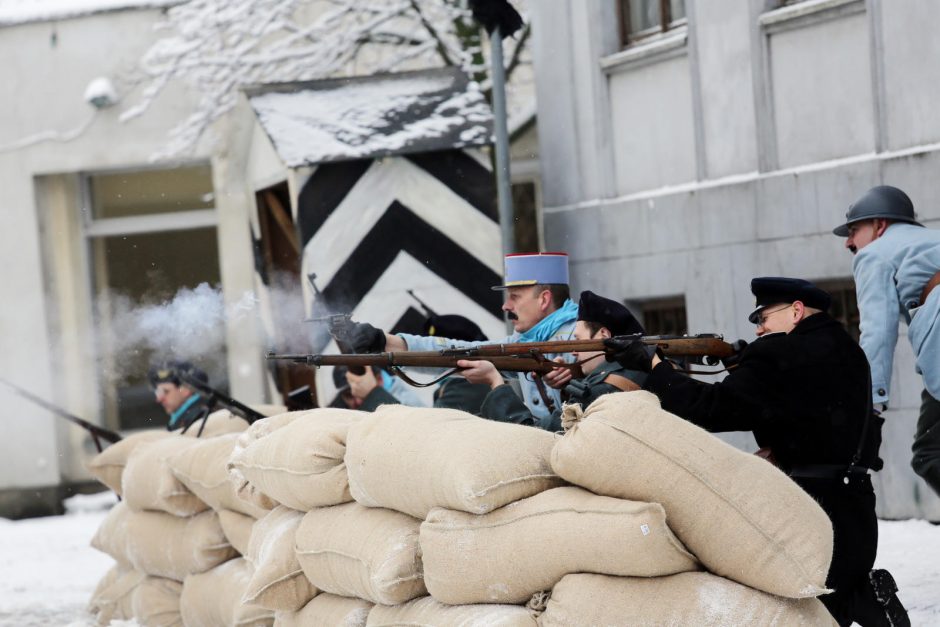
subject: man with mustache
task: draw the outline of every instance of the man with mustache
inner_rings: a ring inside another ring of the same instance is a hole
[[[924,388],[913,446],[912,468],[940,496],[940,356],[940,289],[934,289],[940,282],[940,231],[927,229],[915,220],[913,203],[902,190],[889,186],[878,186],[871,189],[848,208],[846,223],[832,230],[835,235],[846,238],[845,245],[855,256],[853,267],[860,315],[861,343],[871,366],[873,403],[886,407],[900,316],[908,323],[908,334],[916,359],[916,370],[923,375]]]
[[[570,369],[561,370],[557,376],[557,383],[563,385],[563,395],[567,403],[577,403],[585,407],[604,394],[641,389],[647,375],[643,372],[625,369],[617,363],[605,360],[605,351],[571,353],[574,360],[580,364],[583,378],[573,378]],[[465,368],[461,373],[471,383],[486,384],[491,390],[482,403],[479,415],[492,420],[537,426],[552,431],[562,430],[561,407],[557,407],[548,419],[536,419],[490,362],[482,361],[461,361],[457,364]],[[644,334],[644,329],[624,305],[585,290],[580,296],[578,307],[579,313],[574,332],[574,340],[606,339],[616,336]]]
[[[505,257],[504,284],[492,288],[506,292],[502,309],[513,324],[514,332],[511,336],[497,340],[493,343],[537,342],[571,340],[573,335],[579,307],[570,299],[567,253],[512,253]],[[409,334],[391,335],[366,323],[355,324],[350,334],[350,343],[357,352],[426,351],[454,347],[468,347],[485,343],[461,341],[444,337],[417,336]],[[564,376],[563,371],[557,370],[539,379],[531,373],[512,373],[518,380],[523,400],[526,406],[538,420],[548,420],[553,410],[561,405],[559,379]],[[560,356],[545,355],[548,360]]]

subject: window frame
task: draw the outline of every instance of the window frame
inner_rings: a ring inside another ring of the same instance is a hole
[[[643,0],[617,0],[618,22],[621,50],[636,44],[645,42],[651,38],[665,34],[669,31],[687,25],[687,17],[676,19],[672,18],[671,0],[650,0],[658,2],[660,25],[632,33],[630,23],[630,14],[628,8],[630,2],[645,1]]]

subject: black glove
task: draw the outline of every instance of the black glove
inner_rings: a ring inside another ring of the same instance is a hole
[[[347,345],[352,352],[357,353],[377,353],[384,352],[386,345],[386,337],[384,331],[373,326],[367,323],[358,323],[350,322],[343,330],[340,337],[336,337],[339,346],[340,343]]]
[[[744,350],[747,346],[748,342],[742,339],[740,339],[730,344],[735,352],[733,354],[720,360],[722,364],[726,369],[736,365],[739,361]]]
[[[608,338],[603,341],[606,348],[606,361],[617,361],[623,368],[650,373],[652,357],[658,353],[658,347],[654,345],[649,345],[638,339],[630,339]]]

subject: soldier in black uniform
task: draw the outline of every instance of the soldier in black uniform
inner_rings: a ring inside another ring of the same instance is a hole
[[[597,398],[608,393],[639,389],[647,377],[645,372],[626,369],[614,362],[604,360],[604,351],[575,353],[575,362],[587,361],[581,365],[584,378],[572,379],[571,370],[563,369],[556,378],[557,384],[562,386],[562,397],[568,403],[577,403],[586,407]],[[481,406],[480,415],[488,419],[536,426],[552,431],[561,431],[561,408],[556,408],[548,418],[538,420],[528,409],[522,400],[489,362],[464,361],[457,364],[469,367],[462,373],[471,380],[485,382],[492,388]],[[577,322],[574,331],[574,340],[605,339],[618,335],[644,334],[643,327],[622,304],[585,290],[580,296]]]
[[[748,318],[757,325],[758,339],[743,349],[736,367],[723,381],[709,385],[683,375],[641,343],[609,341],[612,357],[622,365],[650,372],[643,387],[659,396],[664,409],[713,432],[752,430],[763,455],[778,466],[819,503],[833,521],[834,553],[826,585],[835,591],[820,598],[840,625],[910,625],[907,615],[896,595],[897,587],[887,570],[871,571],[876,555],[878,530],[873,489],[869,473],[883,467],[878,455],[883,420],[872,410],[868,363],[861,348],[827,312],[831,297],[807,280],[771,277],[753,279],[751,287],[758,305]]]
[[[188,361],[167,360],[151,366],[147,377],[156,399],[170,418],[167,424],[167,430],[185,429],[208,413],[207,400],[197,392],[181,384],[176,372],[184,372],[208,385],[208,375]]]
[[[433,407],[438,408],[450,408],[477,414],[490,389],[488,385],[471,383],[461,376],[450,376],[439,384],[433,395]],[[478,325],[463,316],[449,314],[445,315],[432,314],[425,320],[421,335],[432,337],[443,337],[467,341],[487,341],[487,338]],[[362,399],[362,403],[356,408],[365,411],[373,411],[379,406],[385,404],[400,404],[399,400],[381,385],[375,377],[346,374],[349,385],[349,393]]]

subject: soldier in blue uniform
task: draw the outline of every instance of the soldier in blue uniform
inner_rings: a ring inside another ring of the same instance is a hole
[[[506,255],[505,260],[504,284],[492,288],[505,291],[503,309],[512,323],[515,331],[511,336],[499,339],[497,343],[536,342],[572,340],[577,316],[577,305],[570,300],[567,253],[523,253]],[[392,335],[365,323],[356,324],[350,335],[350,343],[357,352],[403,351],[407,350],[422,351],[438,350],[450,347],[468,347],[485,343],[464,341],[440,336],[422,336],[407,334]],[[540,420],[548,419],[561,402],[560,391],[553,375],[546,375],[543,380],[528,373],[513,373],[506,376],[517,377],[523,401],[530,412]],[[546,355],[550,360],[557,355]],[[432,373],[441,371],[424,369]]]
[[[562,398],[568,403],[577,403],[585,407],[604,394],[641,389],[647,373],[624,368],[617,363],[604,360],[605,351],[573,353],[574,360],[581,363],[583,378],[573,378],[570,369],[559,369],[555,380],[563,384]],[[466,368],[462,373],[469,381],[487,384],[491,390],[482,405],[480,416],[494,420],[537,426],[552,431],[561,430],[561,407],[556,408],[548,418],[536,418],[503,379],[490,362],[480,361],[462,361],[457,364]],[[575,326],[574,340],[600,339],[644,333],[642,326],[622,304],[585,290],[580,294],[578,319]]]

